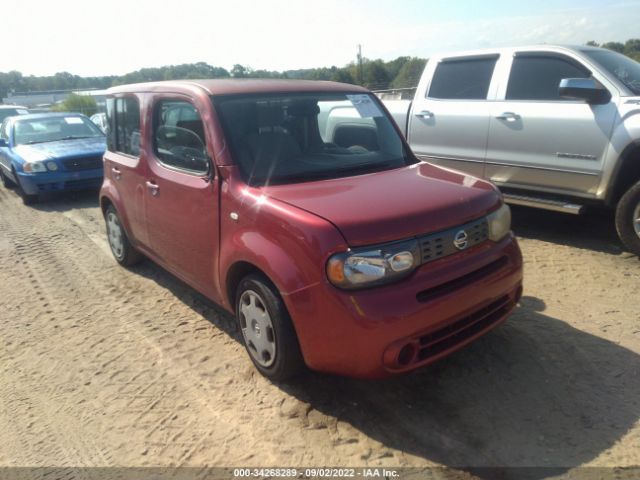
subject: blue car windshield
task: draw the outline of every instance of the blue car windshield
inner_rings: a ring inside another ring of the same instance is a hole
[[[83,117],[75,115],[69,115],[67,116],[60,116],[29,119],[21,119],[16,121],[14,127],[14,144],[18,145],[23,144],[32,144],[83,138],[102,137],[105,135],[93,123]]]

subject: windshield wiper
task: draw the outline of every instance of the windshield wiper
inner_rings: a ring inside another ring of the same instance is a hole
[[[44,143],[48,142],[50,140],[33,140],[26,142],[25,142],[21,144],[31,145],[35,144]]]
[[[317,180],[322,179],[330,179],[343,177],[353,174],[375,172],[388,169],[394,167],[399,167],[404,165],[398,164],[397,160],[376,163],[358,164],[350,167],[331,170],[304,172],[281,176],[277,176],[272,179],[268,178],[253,179],[253,184],[257,183],[264,184],[268,183],[273,184],[280,184],[290,182],[300,182]]]
[[[98,136],[96,135],[87,135],[85,136],[67,136],[60,139],[58,140],[70,140],[77,139],[94,138]]]

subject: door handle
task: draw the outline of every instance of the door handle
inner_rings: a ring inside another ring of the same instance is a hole
[[[414,115],[420,118],[426,119],[434,117],[434,116],[433,112],[427,110],[423,110],[419,112]]]
[[[505,112],[495,117],[496,119],[505,120],[511,122],[521,119],[520,115],[517,114],[513,112]]]
[[[155,183],[151,181],[147,181],[146,184],[147,187],[152,196],[157,196],[159,193],[159,186]]]
[[[114,175],[114,177],[116,180],[120,180],[121,176],[121,172],[118,168],[114,167],[112,167],[111,170]]]

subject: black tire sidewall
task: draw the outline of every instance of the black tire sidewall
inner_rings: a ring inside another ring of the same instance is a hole
[[[276,348],[275,361],[270,367],[265,367],[256,362],[251,353],[240,330],[240,335],[248,355],[255,367],[266,377],[274,381],[283,381],[291,378],[299,373],[304,369],[304,365],[296,333],[285,305],[276,287],[262,274],[251,274],[241,280],[236,291],[235,305],[238,328],[241,329],[239,303],[242,295],[246,290],[251,290],[258,294],[268,311],[273,325]]]
[[[616,216],[615,221],[616,225],[616,229],[621,240],[625,247],[631,252],[640,256],[640,238],[635,231],[633,224],[634,219],[633,216],[634,211],[640,203],[640,181],[629,189],[622,197],[618,203],[616,210]]]
[[[109,246],[113,256],[120,265],[126,266],[130,266],[140,261],[141,255],[130,243],[120,217],[116,209],[110,204],[105,210],[104,216],[107,232],[109,228],[107,220],[110,213],[112,213],[116,216],[121,231],[123,242],[123,252],[121,257],[118,257],[111,246],[109,241]]]

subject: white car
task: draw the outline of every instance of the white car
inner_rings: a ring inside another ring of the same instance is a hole
[[[30,113],[26,107],[13,105],[0,105],[0,124],[5,118],[18,115],[25,115]]]
[[[97,113],[91,116],[90,119],[93,123],[99,127],[103,132],[103,133],[107,133],[108,124],[107,123],[106,113],[101,112],[103,113]]]

